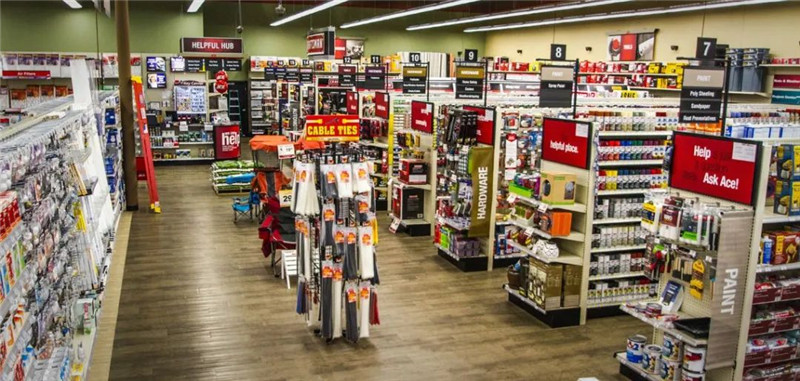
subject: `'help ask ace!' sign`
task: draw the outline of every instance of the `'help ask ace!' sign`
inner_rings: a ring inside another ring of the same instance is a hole
[[[760,143],[750,141],[703,135],[676,132],[674,136],[674,146],[670,174],[670,186],[676,188],[744,204],[752,205],[756,186],[756,173],[760,149]]]

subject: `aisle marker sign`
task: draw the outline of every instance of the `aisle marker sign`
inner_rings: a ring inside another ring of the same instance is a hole
[[[428,68],[424,66],[404,66],[402,71],[403,77],[403,94],[426,94],[426,87],[428,72]]]
[[[568,119],[544,118],[542,132],[542,159],[571,166],[582,169],[589,169],[590,148],[592,132],[592,126],[590,122],[579,121]]]
[[[560,66],[543,66],[541,69],[541,82],[539,102],[539,107],[572,107],[574,76],[574,67]]]
[[[356,83],[356,66],[345,66],[343,65],[338,67],[339,87],[354,87]]]
[[[679,121],[682,123],[718,123],[720,119],[725,72],[723,68],[684,68],[684,77],[681,93],[680,106],[679,110],[680,114]]]
[[[310,141],[326,141],[333,142],[358,141],[360,136],[360,125],[358,115],[310,115],[306,117],[306,139]]]
[[[743,204],[753,205],[758,184],[756,174],[758,167],[761,148],[761,143],[748,140],[735,139],[716,136],[694,134],[682,132],[675,132],[673,139],[673,150],[671,166],[669,173],[669,187],[680,189]]]
[[[479,100],[483,99],[484,90],[483,90],[485,74],[485,68],[482,66],[456,66],[456,99],[462,99]]]

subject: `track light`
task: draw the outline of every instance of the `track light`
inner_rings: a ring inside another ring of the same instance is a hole
[[[340,28],[347,28],[394,19],[438,10],[462,5],[478,1],[480,0],[457,0],[453,1],[446,1],[432,5],[414,8],[399,12],[389,14],[372,18],[365,19],[341,25]]]
[[[598,0],[596,1],[587,1],[570,3],[561,5],[540,7],[532,8],[473,17],[469,17],[438,22],[410,26],[405,29],[409,31],[419,30],[471,23],[515,17],[562,11],[592,7],[610,5],[620,3],[630,2],[632,0]]]
[[[615,13],[598,14],[540,21],[500,25],[470,28],[465,29],[464,32],[482,32],[500,30],[523,28],[582,22],[626,18],[668,14],[724,8],[782,2],[787,0],[746,0],[742,1],[724,1],[712,3],[705,3],[701,5],[668,7],[664,8],[648,9]]]
[[[193,0],[187,10],[188,13],[194,13],[198,11],[201,6],[202,6],[205,0]]]
[[[70,8],[74,9],[78,9],[82,8],[82,5],[75,0],[63,0]]]
[[[332,0],[311,8],[307,9],[301,12],[289,16],[276,21],[270,24],[272,26],[279,26],[304,17],[321,11],[335,6],[346,2],[348,0]]]

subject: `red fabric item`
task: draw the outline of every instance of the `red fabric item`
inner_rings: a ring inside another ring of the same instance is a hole
[[[370,300],[370,325],[380,325],[379,315],[378,310],[378,301],[377,294],[373,288],[371,293]]]

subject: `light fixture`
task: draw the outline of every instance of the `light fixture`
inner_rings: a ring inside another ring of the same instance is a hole
[[[742,1],[724,1],[712,3],[705,3],[700,5],[684,6],[639,10],[630,12],[596,14],[590,15],[539,21],[471,28],[464,29],[464,32],[481,32],[542,26],[581,22],[637,17],[668,14],[724,8],[782,2],[787,0],[746,0]]]
[[[530,8],[525,9],[479,16],[463,18],[431,23],[410,26],[405,29],[410,31],[427,29],[455,25],[479,22],[513,17],[533,15],[537,14],[569,10],[623,3],[633,1],[631,0],[599,0],[595,1],[587,1],[570,3],[561,5]]]
[[[205,0],[193,0],[187,10],[188,13],[194,13],[198,11],[201,6],[202,6]]]
[[[74,9],[78,9],[82,8],[82,5],[75,0],[63,0],[70,8]]]
[[[335,6],[346,2],[348,0],[332,0],[311,8],[307,9],[301,12],[289,16],[276,21],[270,24],[272,26],[279,26],[315,13]]]
[[[436,4],[414,8],[381,16],[355,21],[350,23],[346,23],[340,26],[342,29],[347,28],[394,19],[438,10],[462,5],[478,1],[480,0],[456,0],[452,1],[444,1]]]

